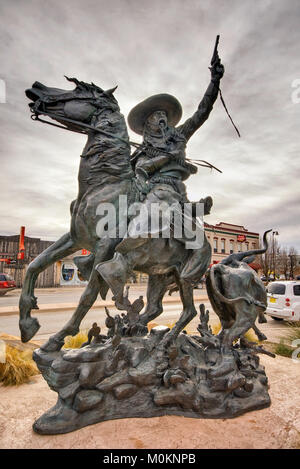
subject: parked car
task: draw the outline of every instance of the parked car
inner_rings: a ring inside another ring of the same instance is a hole
[[[16,284],[14,280],[8,275],[3,273],[0,273],[0,296],[4,296],[8,291],[11,291],[15,289],[16,288]]]
[[[300,281],[274,281],[268,285],[267,290],[267,297],[268,305],[265,313],[270,316],[275,320],[279,320],[300,321]]]

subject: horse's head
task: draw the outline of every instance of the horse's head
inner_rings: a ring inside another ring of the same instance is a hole
[[[31,110],[37,116],[41,114],[48,115],[53,119],[63,124],[71,130],[77,131],[83,129],[78,125],[64,120],[65,118],[71,120],[86,124],[91,124],[93,117],[96,114],[104,110],[119,111],[118,103],[113,94],[116,88],[105,91],[91,82],[91,84],[79,81],[75,78],[71,78],[65,77],[68,81],[72,82],[77,86],[72,90],[65,90],[56,88],[48,87],[38,82],[33,83],[32,88],[26,90],[26,96],[32,101],[28,104]]]

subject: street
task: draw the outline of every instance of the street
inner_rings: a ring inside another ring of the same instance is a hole
[[[33,340],[43,341],[49,338],[53,334],[59,331],[70,318],[75,308],[84,289],[83,287],[61,287],[63,288],[43,289],[37,289],[38,303],[40,307],[44,305],[54,305],[57,310],[49,312],[40,312],[37,310],[32,310],[32,315],[38,318],[41,327]],[[18,319],[18,314],[13,314],[5,315],[5,307],[17,307],[19,299],[20,290],[15,290],[0,298],[0,308],[2,312],[0,318],[0,332],[16,336],[19,336]],[[179,294],[176,291],[171,297],[167,295],[165,297],[164,312],[157,318],[153,322],[170,326],[178,319],[181,309]],[[288,327],[285,321],[277,322],[267,316],[267,323],[258,325],[259,329],[267,336],[268,340],[276,342],[287,334]],[[95,304],[95,309],[91,309],[82,322],[81,327],[82,330],[90,328],[93,322],[97,322],[105,333],[105,321],[106,315],[101,298],[98,298]],[[210,324],[218,324],[219,320],[217,316],[214,312],[207,298],[205,289],[203,290],[195,290],[195,303],[198,309],[200,302],[204,303],[206,308],[210,310]],[[130,288],[129,293],[129,297],[132,301],[142,294],[146,299],[146,284],[134,284]],[[196,333],[199,320],[199,316],[196,316],[187,327],[188,333]],[[113,305],[108,308],[113,315],[117,313],[117,309]],[[66,310],[63,309],[66,304],[72,304],[74,308]],[[107,299],[111,301],[111,295],[109,291]],[[172,304],[167,301],[172,299]]]

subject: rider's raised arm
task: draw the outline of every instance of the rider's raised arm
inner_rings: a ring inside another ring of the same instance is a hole
[[[184,135],[187,140],[192,136],[197,129],[201,127],[208,118],[218,95],[219,89],[220,80],[224,73],[224,68],[220,61],[219,56],[211,68],[211,80],[209,85],[199,105],[197,110],[192,117],[188,119],[181,125],[176,128]]]

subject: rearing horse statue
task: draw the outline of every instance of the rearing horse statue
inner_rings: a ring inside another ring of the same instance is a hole
[[[28,267],[20,299],[20,327],[22,341],[26,342],[34,336],[40,326],[36,318],[30,316],[31,309],[37,309],[36,298],[34,294],[34,287],[38,274],[55,262],[83,248],[87,249],[93,253],[92,263],[108,260],[113,256],[115,245],[121,240],[109,238],[104,239],[97,233],[96,208],[100,203],[107,202],[113,203],[118,214],[119,194],[135,194],[133,178],[134,175],[130,163],[130,149],[126,124],[125,120],[113,95],[113,90],[105,91],[93,84],[89,84],[73,79],[69,79],[76,84],[75,89],[70,91],[47,87],[38,82],[34,83],[31,89],[26,91],[26,95],[31,101],[30,106],[35,115],[45,114],[49,115],[53,113],[57,121],[64,124],[67,129],[77,132],[82,132],[82,127],[68,120],[77,121],[103,131],[107,130],[107,135],[87,128],[88,139],[81,156],[78,178],[78,195],[76,200],[71,203],[71,222],[70,231],[64,235],[35,259]],[[89,283],[80,301],[77,312],[84,315],[95,301],[99,291],[104,299],[108,289],[105,284],[99,285],[99,281],[91,265],[87,272],[82,269],[85,278],[89,279]],[[64,329],[71,334],[76,330],[70,324]]]
[[[96,267],[113,258],[116,246],[123,240],[120,234],[124,227],[120,224],[114,237],[108,237],[106,231],[99,232],[97,208],[100,204],[109,203],[115,207],[116,215],[119,221],[119,195],[126,195],[129,204],[139,199],[139,189],[130,161],[130,146],[125,119],[113,94],[114,89],[105,91],[93,84],[84,83],[73,78],[68,80],[75,83],[75,89],[70,91],[47,87],[36,81],[26,94],[31,101],[30,107],[37,119],[40,114],[49,116],[69,130],[88,134],[88,139],[81,156],[78,180],[79,184],[78,197],[71,204],[71,222],[70,231],[64,235],[35,259],[28,267],[20,299],[20,328],[22,341],[26,342],[31,339],[40,327],[38,320],[30,315],[31,310],[37,308],[34,286],[39,273],[55,262],[83,248],[88,249],[92,253],[79,268],[89,282],[72,317],[62,330],[49,339],[43,346],[43,350],[52,351],[58,350],[63,346],[65,336],[77,334],[82,319],[96,300],[98,293],[105,299],[108,289],[112,289],[118,304],[122,305],[123,291],[116,291],[104,272],[97,271]],[[169,286],[176,283],[179,289],[183,306],[183,311],[177,324],[171,333],[174,338],[197,313],[193,301],[193,287],[195,279],[182,278],[180,274],[189,261],[190,254],[182,243],[175,239],[150,239],[137,253],[139,260],[135,259],[134,263],[135,269],[149,274],[146,311],[140,317],[143,325],[162,313],[162,299]],[[197,273],[199,280],[209,266],[211,255],[211,249],[203,231],[204,244],[199,250],[200,263]],[[122,271],[121,286],[126,280],[126,276],[129,272],[129,268]],[[120,267],[119,261],[115,267]]]

